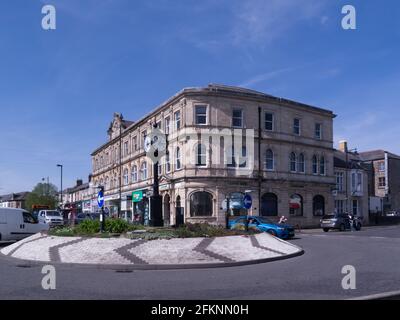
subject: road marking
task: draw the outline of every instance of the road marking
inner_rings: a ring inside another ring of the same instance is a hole
[[[392,297],[400,295],[400,291],[391,291],[393,292],[388,292],[376,294],[364,296],[353,298],[347,299],[350,300],[370,300],[383,299]]]

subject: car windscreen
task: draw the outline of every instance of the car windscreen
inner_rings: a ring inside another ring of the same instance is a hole
[[[322,219],[331,219],[335,218],[335,215],[324,215]]]
[[[57,217],[61,217],[61,214],[59,212],[55,211],[48,211],[47,213],[46,211],[46,216]]]

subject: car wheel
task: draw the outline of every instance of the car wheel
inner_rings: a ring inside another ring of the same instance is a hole
[[[276,231],[271,229],[266,232],[276,237],[277,235]]]
[[[340,229],[338,229],[342,232],[346,230],[344,229],[346,229],[344,224],[341,224],[340,227]]]
[[[323,228],[324,233],[325,232],[329,232],[329,228]]]

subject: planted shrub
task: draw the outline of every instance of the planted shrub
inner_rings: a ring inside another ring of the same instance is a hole
[[[124,233],[130,230],[130,224],[126,221],[122,219],[107,219],[105,222],[105,231],[111,233]]]
[[[84,221],[79,224],[79,225],[75,227],[75,232],[78,234],[94,234],[99,232],[100,230],[100,221],[98,220],[84,220]]]

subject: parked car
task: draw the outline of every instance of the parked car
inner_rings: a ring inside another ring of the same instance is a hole
[[[400,216],[400,211],[392,210],[394,211],[391,211],[387,213],[386,212],[386,216],[391,217],[395,217]]]
[[[38,214],[38,219],[40,223],[48,224],[50,226],[60,226],[64,225],[64,221],[62,216],[61,213],[55,210],[40,210]]]
[[[76,225],[81,223],[86,220],[99,220],[100,218],[100,214],[98,213],[80,213],[75,217],[75,221],[74,222]]]
[[[28,212],[22,209],[0,208],[0,241],[17,241],[30,236],[39,232],[48,230],[49,226],[45,224],[42,224],[36,219]]]
[[[249,228],[255,228],[262,232],[266,232],[274,236],[284,239],[289,239],[295,237],[295,231],[293,227],[289,225],[283,224],[274,223],[274,222],[265,217],[252,216],[248,216],[247,218],[249,222]],[[246,218],[245,216],[241,216],[234,219],[229,222],[229,227],[232,229],[239,227],[243,228],[245,226]]]
[[[345,231],[347,229],[351,229],[351,223],[353,223],[353,227],[358,231],[361,230],[362,226],[361,219],[357,218],[359,217],[354,217],[352,222],[350,219],[348,214],[331,214],[329,215],[324,215],[320,221],[320,225],[324,232],[328,232],[330,230],[336,229],[341,231]]]

